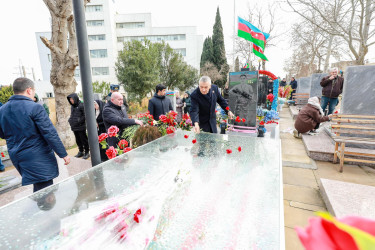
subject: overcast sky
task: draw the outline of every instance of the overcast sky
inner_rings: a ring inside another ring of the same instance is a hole
[[[0,84],[8,84],[12,82],[17,75],[19,62],[21,59],[23,65],[28,68],[34,67],[37,79],[41,79],[41,74],[38,50],[37,49],[35,32],[50,31],[50,15],[48,10],[42,0],[12,0],[10,1],[3,1],[0,11],[0,15],[1,31],[2,35],[0,41]],[[233,49],[233,44],[234,10],[233,6],[234,0],[192,0],[188,1],[170,0],[140,0],[136,1],[132,0],[118,0],[116,3],[118,13],[151,13],[153,26],[159,27],[172,26],[198,26],[198,34],[205,36],[212,35],[212,29],[215,19],[216,9],[219,5],[223,25],[228,63],[232,64],[233,60],[230,54]],[[273,48],[266,49],[265,53],[269,60],[267,68],[276,75],[282,77],[286,74],[283,70],[284,61],[293,51],[288,51],[289,43],[287,35]],[[236,0],[236,16],[247,17],[248,6],[252,6],[256,3],[266,5],[266,1]],[[280,9],[277,16],[277,21],[282,32],[288,33],[293,14]]]

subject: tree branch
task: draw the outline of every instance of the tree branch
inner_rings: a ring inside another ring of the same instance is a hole
[[[61,55],[62,53],[60,49],[61,48],[59,48],[52,43],[46,38],[44,37],[40,37],[41,40],[46,46],[47,47],[51,50],[51,52],[57,55]]]
[[[52,14],[56,16],[58,15],[58,12],[55,1],[49,0],[43,0],[43,1],[51,13]]]

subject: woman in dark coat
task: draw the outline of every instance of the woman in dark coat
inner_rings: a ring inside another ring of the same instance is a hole
[[[189,92],[185,92],[184,97],[182,100],[182,101],[184,104],[184,114],[185,114],[189,113],[190,115],[191,101],[190,94]]]
[[[294,133],[295,137],[299,137],[299,134],[304,133],[311,131],[311,132],[315,132],[315,130],[319,128],[320,123],[330,120],[331,116],[333,115],[326,116],[325,117],[322,109],[320,105],[319,98],[317,97],[312,97],[308,99],[308,104],[302,108],[297,117],[295,123],[295,129]]]
[[[96,121],[97,123],[98,136],[103,133],[106,133],[106,131],[104,123],[102,114],[103,114],[104,103],[100,100],[95,100],[94,104],[95,108]],[[106,149],[103,149],[101,145],[99,145],[100,149],[100,151],[101,161],[103,162],[107,160],[108,160],[108,158],[105,153]]]

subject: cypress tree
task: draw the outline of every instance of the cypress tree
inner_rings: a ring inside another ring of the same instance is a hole
[[[213,62],[218,69],[219,70],[221,69],[222,65],[227,64],[227,60],[226,58],[224,41],[223,30],[219,9],[219,7],[218,6],[216,16],[215,23],[213,27],[213,34],[212,38],[213,50]]]
[[[238,55],[235,60],[235,65],[234,70],[235,72],[239,72],[240,71],[239,60]]]
[[[203,68],[206,62],[210,62],[213,63],[213,46],[211,37],[208,36],[204,41],[201,57],[200,66],[200,68]]]

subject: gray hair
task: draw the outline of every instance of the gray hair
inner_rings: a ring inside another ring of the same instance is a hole
[[[13,90],[14,94],[21,94],[25,92],[26,90],[26,89],[30,88],[34,89],[34,82],[31,80],[27,78],[21,77],[22,78],[17,78],[13,83]]]
[[[339,73],[338,67],[333,67],[329,69],[329,73],[330,73],[334,71],[337,71],[335,72]]]
[[[211,85],[211,80],[209,76],[203,76],[199,79],[199,83],[203,82],[210,83]]]

